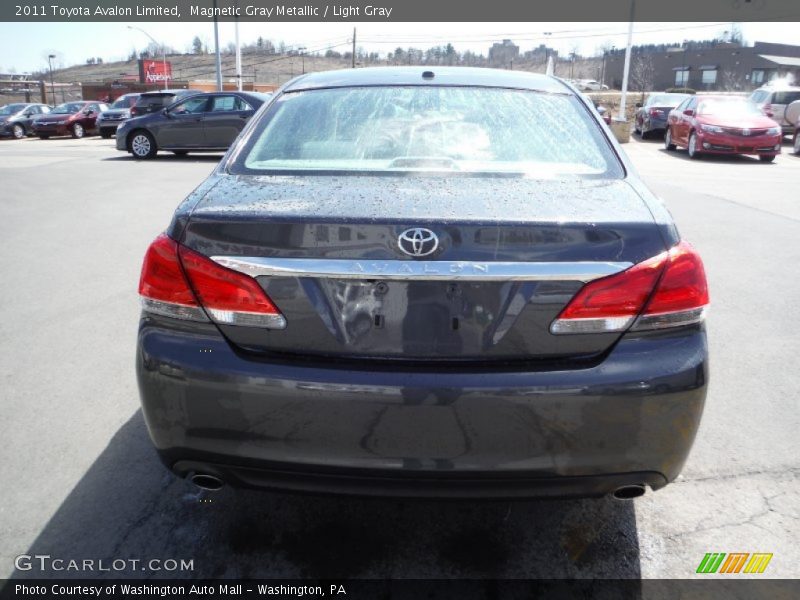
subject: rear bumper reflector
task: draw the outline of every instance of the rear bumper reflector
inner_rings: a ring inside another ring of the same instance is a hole
[[[633,331],[659,329],[687,325],[697,323],[704,320],[709,306],[704,306],[686,310],[666,313],[641,315],[636,321],[632,329]]]
[[[265,276],[330,278],[341,279],[422,280],[438,281],[457,280],[493,281],[579,281],[586,282],[618,273],[632,266],[630,262],[494,262],[458,261],[319,259],[261,257],[243,257],[211,256],[212,260],[224,267],[254,277]]]
[[[175,303],[162,301],[140,296],[140,301],[142,309],[147,312],[169,317],[185,320],[204,322],[210,322],[207,316],[202,308]]]

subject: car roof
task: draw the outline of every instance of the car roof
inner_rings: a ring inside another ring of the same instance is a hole
[[[553,93],[573,94],[571,89],[554,77],[535,73],[496,69],[462,67],[418,66],[416,67],[378,67],[317,72],[300,76],[286,85],[283,92],[290,92],[315,89],[345,87],[419,85],[494,87],[531,90]],[[423,77],[423,73],[432,73],[433,77]]]
[[[182,89],[169,89],[165,90],[160,90],[144,92],[141,93],[140,96],[161,96],[182,94],[186,93],[199,94],[206,93],[200,90]]]

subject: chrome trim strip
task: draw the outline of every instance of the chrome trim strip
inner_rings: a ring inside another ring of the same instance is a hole
[[[331,278],[342,279],[421,280],[536,281],[577,281],[586,282],[620,272],[632,266],[631,262],[504,262],[395,260],[359,260],[351,259],[252,257],[211,256],[212,260],[223,266],[253,277],[266,276]]]

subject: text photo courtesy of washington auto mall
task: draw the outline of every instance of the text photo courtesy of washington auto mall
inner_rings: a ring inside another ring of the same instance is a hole
[[[0,3],[0,449],[0,598],[330,598],[385,599],[660,598],[800,598],[800,71],[800,4],[795,0],[570,0],[280,2],[265,0],[18,0]]]

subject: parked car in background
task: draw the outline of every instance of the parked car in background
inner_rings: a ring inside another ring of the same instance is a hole
[[[671,151],[678,146],[687,148],[690,158],[698,158],[705,154],[736,154],[757,155],[762,162],[772,162],[781,151],[782,135],[781,127],[772,119],[764,115],[759,109],[746,99],[728,96],[691,96],[670,112],[664,142],[666,150]]]
[[[201,91],[188,89],[180,89],[176,90],[165,90],[141,93],[131,110],[131,117],[138,117],[143,115],[161,111],[164,107],[168,106],[183,98],[201,93]]]
[[[679,104],[688,98],[689,94],[667,93],[652,93],[644,103],[636,103],[637,110],[634,116],[634,127],[635,133],[640,134],[643,139],[649,137],[652,132],[655,132],[663,134],[666,129],[669,112]]]
[[[152,159],[159,150],[169,150],[176,154],[185,154],[191,151],[225,151],[242,130],[247,121],[269,96],[250,92],[217,92],[190,95],[159,111],[128,120],[118,128],[116,138],[116,149],[130,153],[137,159]]]
[[[30,103],[15,103],[0,106],[0,137],[13,137],[16,139],[21,139],[32,134],[32,127],[33,121],[41,115],[49,113],[50,107],[44,104]]]
[[[795,124],[785,119],[785,110],[787,106],[793,102],[800,100],[800,87],[789,85],[783,82],[772,82],[752,92],[748,99],[761,110],[764,115],[776,121],[781,127],[784,134],[789,136],[793,133]]]
[[[597,111],[600,115],[603,120],[607,125],[611,125],[611,112],[605,107],[599,104],[596,100],[592,100],[592,103]]]
[[[104,103],[95,101],[78,101],[64,103],[57,106],[49,113],[38,118],[33,122],[33,132],[42,139],[47,139],[52,136],[62,136],[69,135],[75,138],[82,138],[86,135],[96,133],[96,124],[97,116],[103,111],[108,109],[108,105]]]
[[[148,431],[167,469],[210,490],[224,485],[400,496],[636,496],[674,481],[687,457],[701,418],[709,377],[704,313],[710,298],[699,253],[680,237],[667,209],[636,175],[624,153],[584,95],[554,77],[513,70],[430,67],[370,68],[313,73],[292,80],[252,121],[214,172],[180,205],[167,229],[146,251],[139,286],[142,308],[136,352],[137,381]]]
[[[794,128],[792,138],[793,153],[796,155],[800,155],[800,135],[798,135],[798,131],[800,131],[800,100],[797,100],[787,106],[785,112],[785,119],[790,122],[794,123]]]
[[[608,90],[610,86],[602,84],[598,81],[589,79],[590,80],[579,80],[575,83],[579,89],[583,91],[599,91]]]
[[[131,109],[135,104],[141,94],[139,93],[130,93],[119,97],[112,103],[108,109],[100,113],[97,119],[96,126],[102,138],[110,138],[116,131],[120,123],[131,117]]]

